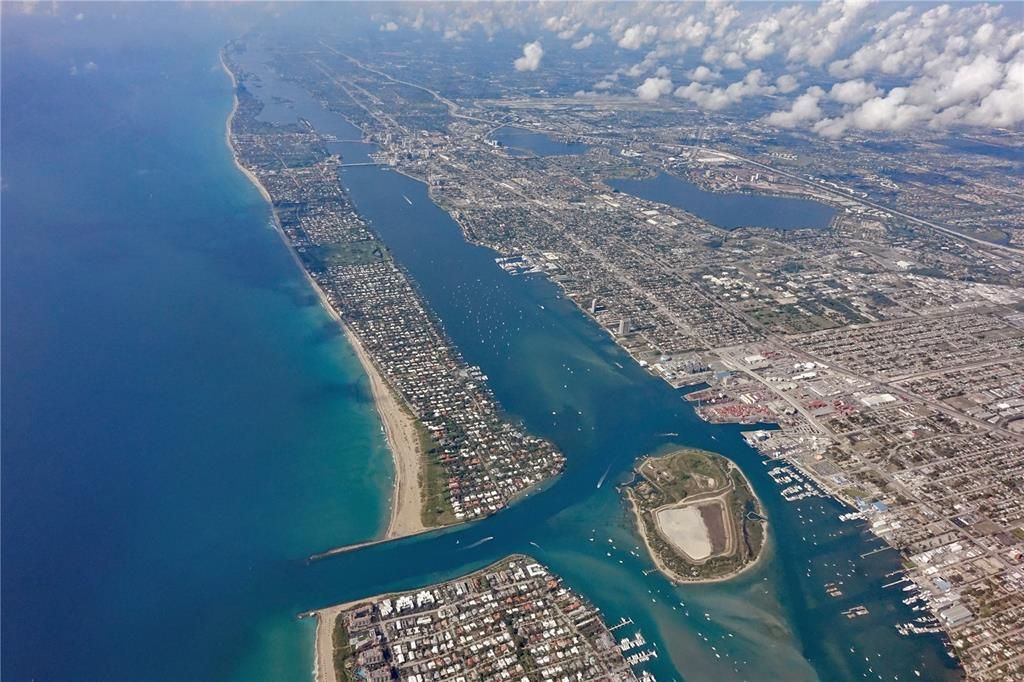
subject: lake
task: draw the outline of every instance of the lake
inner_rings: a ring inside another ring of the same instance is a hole
[[[559,141],[544,133],[508,126],[497,129],[492,136],[514,155],[525,156],[555,156],[584,154],[590,146],[577,142],[565,142]]]
[[[749,194],[710,192],[684,179],[663,172],[654,177],[647,179],[611,179],[606,182],[615,189],[648,200],[665,204],[682,209],[697,216],[718,227],[729,230],[745,227],[759,227],[780,230],[789,230],[805,228],[826,229],[836,214],[836,209],[812,200]]]

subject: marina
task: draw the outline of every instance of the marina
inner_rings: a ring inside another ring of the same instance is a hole
[[[252,33],[238,54],[264,107],[256,121],[286,127],[305,144],[320,134],[333,159],[316,168],[326,186],[338,179],[351,203],[342,222],[378,251],[306,252],[351,269],[348,259],[386,253],[395,266],[377,279],[352,276],[338,292],[390,368],[403,367],[401,385],[445,444],[459,477],[443,481],[455,506],[444,527],[393,540],[384,537],[400,471],[394,464],[365,367],[278,235],[269,207],[223,141],[234,85],[218,64],[221,47],[239,39],[236,25],[170,21],[159,6],[145,32],[106,25],[104,39],[62,46],[56,38],[25,58],[5,136],[5,276],[33,296],[5,313],[13,404],[5,413],[5,455],[27,464],[4,472],[5,537],[48,537],[35,551],[5,555],[5,611],[20,624],[5,645],[5,675],[15,679],[74,679],[95,670],[114,680],[309,680],[321,635],[309,615],[373,599],[377,610],[353,628],[383,623],[415,640],[445,617],[428,585],[450,584],[513,556],[530,556],[497,582],[543,593],[564,625],[578,603],[610,628],[605,663],[642,680],[958,680],[961,674],[932,610],[951,622],[961,617],[940,583],[926,589],[906,578],[900,556],[880,540],[893,523],[882,508],[838,503],[789,455],[798,445],[756,450],[775,431],[703,419],[673,386],[713,378],[707,363],[686,353],[664,358],[665,382],[626,348],[639,318],[597,319],[605,300],[572,300],[554,250],[507,256],[474,242],[423,181],[394,171],[367,134],[321,103],[336,95],[319,68],[356,69],[343,55],[312,50],[281,50],[271,34]],[[641,457],[681,447],[711,450],[739,466],[762,507],[737,517],[767,526],[762,557],[742,575],[708,584],[674,584],[655,568],[618,489]],[[529,164],[557,156],[568,167],[591,146],[573,135],[546,136],[528,131],[502,145]],[[409,311],[428,320],[438,335],[430,345],[388,346],[381,330]],[[536,469],[480,471],[482,461],[505,462],[526,443],[545,455]],[[53,647],[52,626],[57,618],[90,625]],[[479,418],[453,426],[450,415],[481,395]],[[442,377],[465,391],[451,404],[431,392]],[[405,662],[429,658],[398,635],[394,641]],[[295,172],[311,155],[291,147],[287,171]],[[734,412],[747,426],[767,416],[748,406]],[[842,401],[821,401],[813,409],[848,415]],[[573,670],[592,677],[591,659],[573,656]],[[555,630],[542,620],[532,625],[538,643]],[[558,653],[541,652],[537,662],[557,671]],[[302,80],[311,72],[324,87],[312,96]],[[442,369],[409,360],[445,356]],[[85,53],[95,66],[68,75]],[[719,192],[701,200],[729,204],[735,197]],[[486,623],[506,643],[499,617]],[[516,659],[488,663],[519,672]],[[510,203],[525,185],[508,181]],[[368,22],[366,35],[382,35],[378,22]],[[267,182],[291,176],[275,166]],[[642,223],[662,230],[661,214]],[[447,646],[435,628],[430,646]],[[800,226],[789,217],[773,230]],[[394,81],[381,91],[408,92]],[[451,604],[467,596],[452,586]],[[926,556],[943,561],[943,546]]]

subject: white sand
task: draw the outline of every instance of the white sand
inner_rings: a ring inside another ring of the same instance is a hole
[[[423,531],[422,512],[424,495],[422,469],[425,455],[420,445],[415,419],[404,404],[390,388],[356,335],[345,324],[317,283],[309,275],[280,224],[278,217],[272,208],[275,229],[290,251],[298,266],[317,295],[325,311],[341,325],[369,379],[374,400],[395,465],[395,477],[390,516],[385,538],[396,538]],[[231,151],[235,165],[259,190],[264,199],[272,206],[272,198],[254,173],[242,164],[231,140],[231,126],[238,107],[238,99],[235,95],[232,110],[225,124],[225,142]],[[237,87],[236,79],[221,54],[221,66],[232,80],[233,92]]]
[[[315,672],[314,676],[315,682],[338,682],[333,658],[333,633],[336,619],[342,610],[340,606],[324,608],[316,614],[317,620],[317,625],[315,643]]]
[[[396,538],[420,532],[426,529],[422,522],[423,494],[423,477],[421,472],[425,455],[421,448],[415,419],[388,385],[357,337],[347,326],[343,325],[348,339],[368,376],[374,401],[384,429],[386,439],[393,456],[395,467],[395,480],[389,522],[385,538]]]

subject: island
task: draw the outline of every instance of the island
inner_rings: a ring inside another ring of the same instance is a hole
[[[1010,154],[1021,144],[1004,130],[953,146],[929,142],[931,131],[847,149],[830,139],[785,135],[758,120],[741,134],[734,119],[686,109],[672,98],[524,96],[520,82],[507,83],[493,73],[437,80],[451,54],[417,42],[381,54],[346,40],[315,37],[296,49],[251,34],[228,50],[228,62],[247,54],[287,80],[360,130],[360,139],[373,143],[372,163],[426,183],[429,199],[449,213],[469,242],[493,249],[497,264],[511,276],[544,277],[649,372],[674,387],[701,386],[687,396],[700,416],[711,423],[772,423],[778,427],[745,432],[746,441],[766,458],[782,499],[797,504],[810,497],[833,496],[850,506],[843,519],[864,522],[871,533],[901,553],[915,606],[928,610],[971,675],[1003,680],[1021,660],[1021,642],[1005,642],[1008,660],[993,661],[989,632],[1017,632],[1024,610],[1020,565],[1024,550],[1024,504],[1019,483],[1024,465],[1024,342],[1021,195],[1003,166],[968,149]],[[501,486],[461,447],[414,459],[434,467],[431,522],[452,518],[452,501],[469,521],[518,498],[520,471],[548,482],[563,465],[555,455],[536,473],[517,460]],[[296,190],[279,181],[300,178],[300,155],[272,146],[307,134],[294,125],[262,140],[235,138],[244,149],[279,153],[289,167],[279,175],[266,154],[255,171],[283,210]],[[239,73],[240,113],[259,90],[258,73]],[[808,221],[806,199],[836,211],[828,224]],[[742,211],[735,195],[772,199],[772,210]],[[580,63],[551,64],[543,72],[578,79]],[[315,240],[284,224],[299,250]],[[400,385],[385,375],[405,403],[419,386]],[[511,141],[501,131],[510,125],[531,138]],[[769,220],[778,210],[795,210],[797,220]],[[447,435],[446,424],[434,420],[430,426]],[[641,181],[623,190],[622,177]],[[412,404],[417,418],[432,418]]]
[[[549,482],[563,470],[565,458],[551,442],[527,433],[504,416],[480,368],[469,364],[448,338],[407,274],[395,262],[386,246],[359,213],[339,178],[341,159],[327,149],[331,138],[305,120],[281,126],[259,120],[264,103],[249,87],[255,79],[232,61],[233,50],[224,50],[220,59],[234,86],[234,104],[226,124],[226,140],[238,168],[253,182],[272,209],[273,223],[329,315],[337,322],[368,376],[370,389],[395,464],[394,487],[389,522],[382,539],[391,539],[489,516]],[[315,555],[319,557],[353,548],[349,545]]]
[[[763,552],[767,525],[760,503],[743,473],[733,462],[716,453],[688,448],[674,451],[664,455],[644,458],[637,463],[633,480],[622,488],[634,514],[639,531],[658,570],[674,582],[712,582],[733,578],[756,564]]]
[[[316,642],[316,677],[321,682],[352,682],[356,680],[518,680],[576,679],[612,682],[638,680],[632,666],[657,656],[657,651],[640,649],[646,642],[640,634],[617,643],[612,631],[632,623],[626,619],[609,629],[597,609],[561,582],[560,578],[528,555],[511,555],[490,566],[453,580],[413,590],[376,596],[307,613],[318,618]],[[653,679],[649,674],[640,673],[640,680]]]

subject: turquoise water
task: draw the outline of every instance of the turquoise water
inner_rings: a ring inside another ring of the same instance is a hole
[[[936,639],[907,640],[898,636],[891,625],[915,616],[898,601],[904,594],[880,590],[885,574],[899,567],[891,551],[860,558],[878,544],[864,535],[862,525],[838,523],[839,506],[823,499],[791,506],[781,499],[758,456],[743,444],[736,427],[710,427],[699,421],[674,390],[643,372],[549,283],[539,278],[510,277],[494,265],[492,252],[463,242],[456,225],[429,201],[423,185],[390,171],[353,167],[342,175],[362,213],[370,218],[399,261],[416,278],[423,293],[469,361],[481,366],[506,409],[533,431],[554,440],[570,459],[566,473],[552,488],[479,525],[435,539],[419,539],[341,557],[311,567],[311,573],[344,576],[333,599],[358,597],[371,584],[413,585],[423,579],[406,571],[410,563],[447,576],[463,570],[468,559],[481,563],[511,551],[526,551],[546,562],[596,602],[611,620],[631,616],[667,655],[650,667],[663,680],[680,674],[687,679],[860,679],[869,669],[911,680],[916,669],[942,680],[947,662]],[[764,502],[771,523],[769,559],[752,572],[725,584],[672,588],[656,574],[644,577],[649,561],[628,554],[639,543],[612,484],[627,472],[634,458],[674,442],[714,449],[740,462]],[[847,620],[840,612],[857,604],[867,605],[873,616],[860,622]],[[824,583],[842,579],[845,596],[838,601],[825,596]],[[492,535],[495,539],[472,550],[461,548]],[[393,200],[400,194],[410,197],[413,206]]]
[[[390,462],[359,363],[314,299],[269,222],[268,206],[234,165],[224,142],[224,123],[231,106],[230,81],[218,65],[218,48],[238,30],[230,26],[206,27],[162,7],[118,8],[123,25],[101,21],[99,5],[82,7],[86,21],[3,16],[3,477],[3,680],[198,680],[309,679],[311,624],[297,625],[293,616],[305,602],[292,590],[309,549],[372,536],[382,528],[390,483]]]
[[[388,589],[406,587],[458,574],[514,551],[528,552],[546,562],[597,603],[611,620],[631,616],[662,649],[663,656],[649,667],[662,679],[863,679],[863,674],[911,680],[916,669],[936,680],[951,674],[938,638],[903,639],[891,625],[917,616],[899,602],[904,593],[883,591],[884,576],[899,566],[892,551],[860,557],[880,545],[866,536],[862,525],[838,523],[839,506],[823,499],[790,506],[781,499],[758,456],[742,442],[738,427],[711,427],[698,420],[678,392],[641,370],[546,279],[511,276],[496,267],[491,250],[465,243],[455,222],[431,202],[423,184],[394,172],[368,166],[343,170],[342,179],[360,210],[414,280],[449,335],[470,362],[481,366],[510,417],[556,442],[570,459],[566,473],[549,489],[488,520],[466,528],[377,547],[313,564],[308,575],[321,605]],[[772,519],[768,559],[749,573],[729,583],[672,588],[658,574],[642,575],[651,565],[637,549],[638,540],[614,486],[637,457],[675,442],[713,449],[727,454],[745,468]],[[259,72],[267,88],[273,92],[273,75],[259,70],[263,57],[250,44],[245,68]],[[850,622],[840,612],[860,603],[868,606],[872,617]],[[351,134],[350,123],[328,120],[324,130],[344,138]],[[843,580],[844,597],[836,601],[825,594],[824,583]],[[309,97],[294,98],[299,112],[320,108]]]
[[[484,522],[309,564],[305,558],[316,551],[374,536],[383,524],[391,472],[363,374],[269,225],[268,208],[232,163],[222,137],[231,91],[217,60],[218,47],[244,29],[232,21],[199,21],[152,4],[139,9],[117,6],[119,18],[83,34],[74,20],[4,19],[3,34],[3,531],[3,678],[14,679],[211,680],[308,680],[311,671],[312,625],[294,614],[314,607],[463,573],[515,550],[532,553],[593,599],[611,621],[630,615],[663,653],[652,667],[660,679],[862,679],[868,668],[902,679],[943,679],[952,675],[937,638],[900,639],[889,625],[914,616],[879,585],[898,562],[890,551],[859,558],[873,546],[860,525],[838,523],[831,501],[785,504],[735,427],[707,427],[667,385],[646,375],[544,279],[508,276],[494,265],[492,252],[465,243],[447,215],[430,202],[421,183],[377,168],[349,168],[342,176],[358,204],[417,282],[447,331],[470,361],[481,365],[510,416],[559,444],[570,460],[565,474],[549,489]],[[674,441],[715,449],[734,458],[746,470],[772,519],[767,560],[729,584],[673,588],[628,551],[638,543],[613,485],[636,457]],[[831,600],[821,588],[837,572],[847,573],[844,600]],[[871,617],[849,622],[839,612],[858,602],[870,607]],[[298,100],[280,115],[291,115],[309,104]],[[102,10],[86,7],[87,22]]]
[[[662,173],[652,178],[642,179],[612,179],[608,184],[618,190],[649,200],[677,207],[694,214],[719,227],[730,230],[742,227],[760,227],[778,230],[809,228],[823,229],[828,227],[836,213],[835,208],[810,200],[760,195],[713,192],[707,191],[681,178]]]

